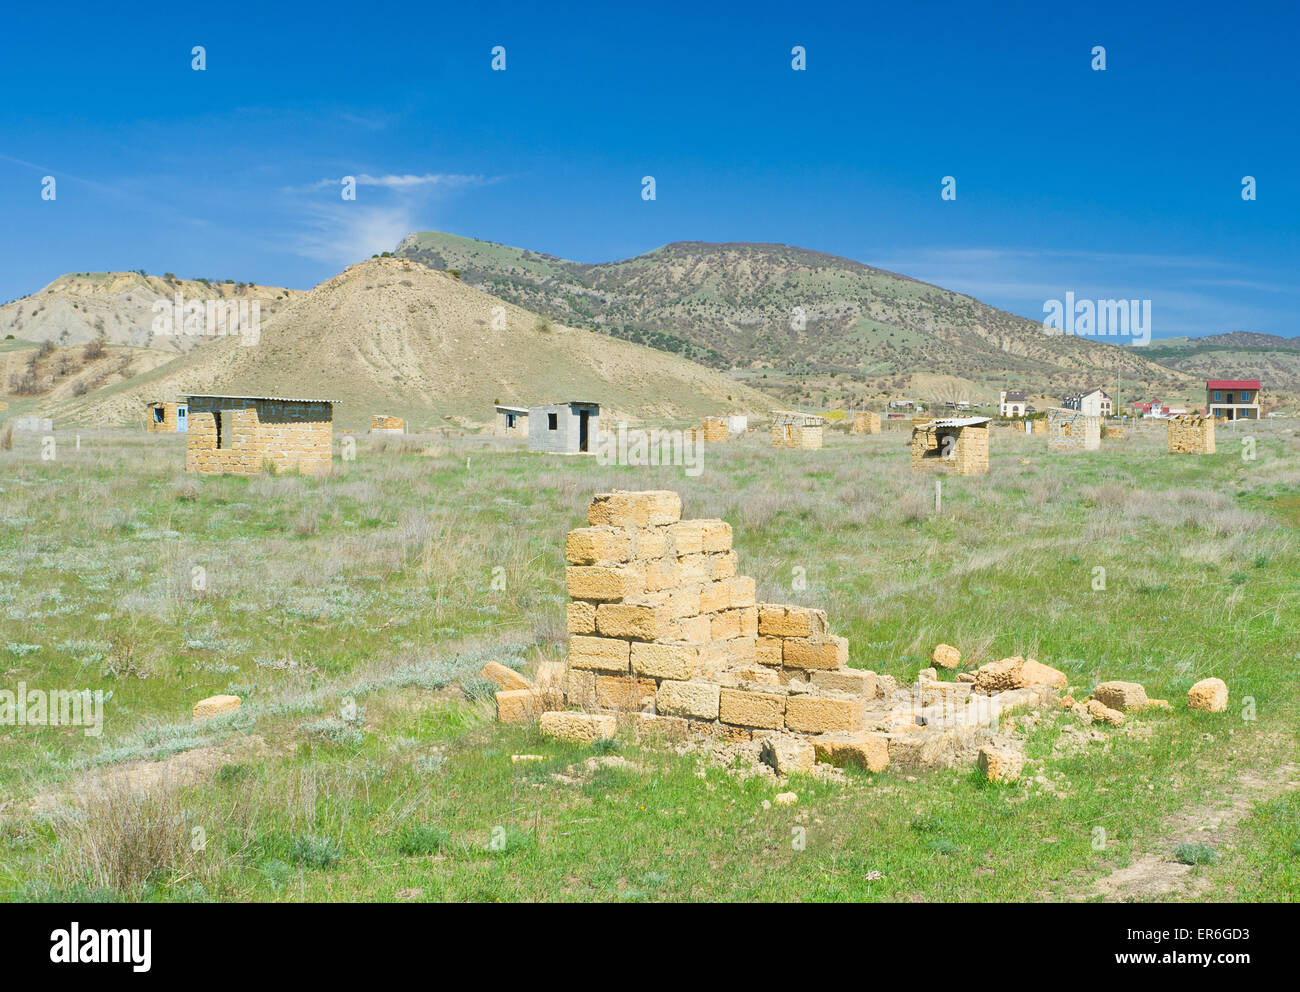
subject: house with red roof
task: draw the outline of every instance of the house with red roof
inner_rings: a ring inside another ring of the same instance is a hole
[[[1259,379],[1211,379],[1206,382],[1207,402],[1206,408],[1209,416],[1228,420],[1247,419],[1260,419],[1261,413],[1259,398],[1261,383]]]

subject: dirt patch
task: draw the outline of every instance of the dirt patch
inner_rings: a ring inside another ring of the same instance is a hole
[[[1198,844],[1217,849],[1231,845],[1236,838],[1238,825],[1258,803],[1300,786],[1300,766],[1290,763],[1264,771],[1247,769],[1236,778],[1229,793],[1218,803],[1182,810],[1164,824],[1159,850],[1144,853],[1128,866],[1116,870],[1095,882],[1091,893],[1071,897],[1077,900],[1099,895],[1107,902],[1150,901],[1172,897],[1180,901],[1193,900],[1209,887],[1210,881],[1204,872],[1193,873],[1192,866],[1176,861],[1172,852],[1179,844]]]

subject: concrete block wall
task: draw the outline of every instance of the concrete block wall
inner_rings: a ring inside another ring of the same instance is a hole
[[[1097,416],[1090,416],[1078,411],[1062,408],[1053,408],[1048,411],[1047,426],[1049,450],[1070,452],[1099,450],[1101,441],[1101,418]]]
[[[1183,415],[1169,419],[1167,427],[1167,448],[1170,453],[1215,454],[1215,426],[1212,418],[1195,415]]]
[[[574,408],[569,402],[530,408],[528,418],[529,450],[560,453],[578,453],[580,449],[581,418],[579,414],[583,407]],[[601,428],[598,408],[586,407],[590,411],[588,422],[588,452],[593,452]],[[556,417],[557,428],[551,431],[549,424],[551,414]]]
[[[257,474],[269,463],[277,472],[294,470],[307,474],[322,474],[330,472],[332,461],[332,408],[330,403],[284,401],[265,399],[196,398],[191,398],[186,450],[186,470],[206,474]],[[221,447],[217,446],[216,414],[222,417]]]
[[[913,427],[911,437],[911,462],[913,471],[946,471],[961,475],[980,474],[987,473],[989,468],[989,432],[987,424],[958,427],[937,427],[931,422],[925,422]]]

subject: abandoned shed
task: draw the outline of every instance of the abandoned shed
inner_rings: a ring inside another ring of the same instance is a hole
[[[526,438],[528,434],[528,408],[497,405],[495,409],[495,419],[494,432],[497,437],[517,437]]]
[[[599,404],[590,402],[570,401],[562,403],[539,406],[530,408],[526,417],[530,450],[557,453],[585,453],[593,451],[599,428]]]
[[[172,402],[161,401],[148,404],[148,413],[146,421],[146,431],[150,433],[185,433],[187,429],[188,408],[184,402]]]
[[[1055,451],[1084,451],[1099,450],[1101,443],[1101,417],[1086,414],[1080,411],[1066,408],[1052,408],[1048,410],[1047,421],[1048,449]]]
[[[700,427],[689,429],[687,433],[695,442],[718,443],[728,441],[729,431],[727,420],[721,417],[704,417]]]
[[[822,448],[824,420],[821,416],[805,414],[793,411],[773,411],[771,415],[771,443],[774,448],[817,450]]]
[[[331,470],[333,400],[219,395],[192,395],[188,397],[189,427],[187,434],[186,470],[207,474],[257,474],[268,464],[278,471],[297,471],[308,474],[321,474]]]
[[[950,471],[962,475],[987,473],[989,466],[989,417],[972,417],[968,418],[942,418],[915,424],[911,436],[911,454],[912,468],[917,471],[934,470]]]

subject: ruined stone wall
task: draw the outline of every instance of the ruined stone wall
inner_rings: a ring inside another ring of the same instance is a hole
[[[257,474],[269,463],[277,472],[296,470],[306,474],[322,474],[330,471],[332,455],[332,411],[331,404],[254,399],[194,398],[190,404],[186,452],[186,470],[207,474]],[[216,414],[222,417],[221,448],[217,446]]]
[[[1101,441],[1101,418],[1084,414],[1078,411],[1062,408],[1053,408],[1048,411],[1047,425],[1049,450],[1071,452],[1099,450]]]
[[[936,427],[930,422],[913,428],[911,439],[911,462],[914,471],[947,471],[962,475],[987,473],[989,468],[989,432],[986,424],[961,427]]]
[[[771,443],[774,448],[789,449],[818,450],[823,446],[823,421],[820,417],[795,413],[786,413],[778,412],[773,414],[771,426]]]
[[[148,433],[177,433],[177,414],[178,404],[174,402],[165,402],[155,406],[151,405],[147,408],[146,429]],[[160,407],[163,411],[163,418],[161,422],[156,420],[154,410]]]
[[[701,442],[718,443],[727,441],[729,437],[729,431],[727,419],[719,417],[704,417],[700,427],[691,429],[689,433],[695,442]]]
[[[718,519],[680,520],[681,500],[674,492],[598,494],[589,506],[589,526],[571,531],[566,540],[569,649],[564,689],[566,705],[588,711],[637,711],[642,723],[665,719],[691,722],[693,731],[734,740],[751,739],[754,730],[786,730],[803,734],[862,729],[869,673],[847,671],[848,641],[829,633],[825,612],[816,609],[755,603],[755,580],[738,574],[730,524]]]
[[[1167,448],[1170,453],[1215,454],[1215,426],[1212,418],[1195,415],[1184,415],[1169,419],[1167,427]]]
[[[853,417],[852,434],[874,434],[881,433],[881,419],[879,413],[871,412],[856,412]]]

